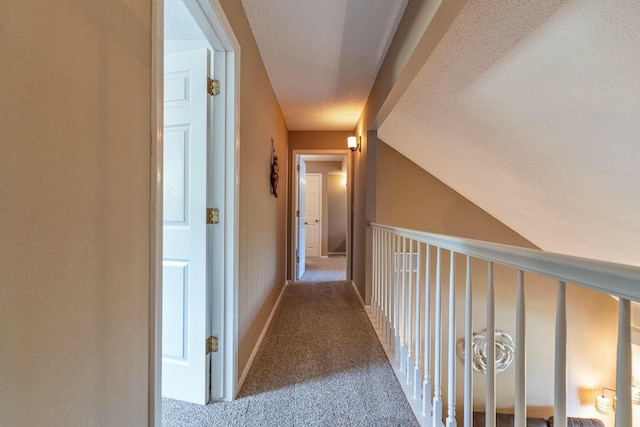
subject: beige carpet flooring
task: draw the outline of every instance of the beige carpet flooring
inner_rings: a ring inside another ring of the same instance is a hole
[[[285,290],[282,299],[237,399],[232,402],[222,402],[201,406],[163,399],[162,425],[166,427],[179,426],[325,426],[329,427],[350,426],[418,426],[417,422],[405,397],[363,308],[360,303],[349,281],[289,285]]]
[[[330,256],[326,258],[307,258],[305,264],[305,272],[298,281],[303,282],[312,282],[333,281],[346,280],[346,257],[342,255],[340,256]]]

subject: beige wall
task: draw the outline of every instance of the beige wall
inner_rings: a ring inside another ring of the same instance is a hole
[[[318,173],[321,175],[322,183],[322,221],[321,256],[327,256],[328,252],[329,222],[330,224],[332,212],[329,209],[329,191],[328,172],[335,171],[340,171],[342,166],[341,162],[323,161],[312,161],[306,162],[307,168],[307,173]]]
[[[347,197],[345,177],[342,172],[339,174],[328,174],[328,205],[329,215],[327,235],[328,253],[346,253],[347,225]]]
[[[61,2],[33,1],[5,2],[0,20],[0,73],[2,80],[0,139],[3,148],[0,158],[0,242],[0,424],[10,426],[148,425],[149,300],[150,152],[151,1],[105,2],[101,0],[69,0]]]
[[[378,223],[424,231],[532,248],[535,246],[381,141],[376,141],[376,215]],[[568,407],[570,416],[596,417],[593,405],[597,388],[615,382],[614,372],[617,329],[617,306],[615,300],[605,295],[569,285],[567,292],[568,330]],[[554,338],[557,285],[554,281],[528,273],[525,277],[527,314],[528,396],[529,415],[552,416],[553,394]],[[508,332],[515,338],[515,322],[516,274],[511,268],[495,267],[495,291],[496,329]],[[474,333],[483,332],[486,324],[486,299],[487,263],[476,259],[473,264],[473,309]],[[513,412],[514,368],[510,369],[497,376],[497,405],[501,412]],[[456,312],[464,313],[464,288],[465,272],[463,256],[456,257]],[[477,411],[484,409],[484,375],[475,373],[474,398]],[[442,261],[443,295],[448,295],[449,253],[443,250]],[[462,405],[463,377],[458,376],[457,404]],[[464,336],[464,324],[459,320],[455,333],[459,339]],[[443,320],[448,318],[447,300],[444,296]],[[432,283],[435,283],[435,268],[431,268]],[[448,327],[445,323],[442,336],[447,336]],[[431,258],[432,266],[436,261],[432,250]],[[460,370],[463,366],[458,359],[457,366]]]
[[[431,232],[532,248],[534,245],[449,187],[383,142],[377,140],[376,209],[377,221],[382,224]]]
[[[433,1],[409,0],[404,13],[377,76],[355,129],[355,134],[362,137],[362,151],[354,155],[352,189],[350,193],[353,201],[353,248],[352,252],[353,280],[365,301],[369,301],[371,285],[371,258],[372,236],[370,231],[367,227],[368,223],[376,221],[375,156],[375,144],[367,144],[368,139],[376,139],[377,126],[383,121],[398,101],[467,1]]]
[[[285,182],[287,175],[287,129],[240,1],[234,0],[222,0],[221,4],[241,47],[240,116],[240,156],[239,234],[238,332],[239,336],[238,361],[238,374],[242,376],[252,352],[285,282],[286,252],[286,199]],[[273,138],[280,168],[279,197],[275,198],[270,192],[270,172],[271,138]]]
[[[294,150],[302,151],[327,150],[338,153],[345,152],[347,137],[353,135],[353,132],[347,131],[290,131],[288,135],[289,147],[288,156],[288,168],[287,193],[288,197],[287,220],[288,240],[289,244],[288,259],[290,260],[294,250],[294,245],[292,229],[292,217],[291,217],[293,201],[293,185],[295,182],[295,167]],[[289,264],[287,270],[287,278],[292,279],[295,266]],[[347,277],[350,277],[350,264],[347,267]],[[350,209],[348,205],[347,210],[347,215],[350,216]],[[353,157],[349,153],[348,157]],[[349,158],[347,162],[352,160]]]

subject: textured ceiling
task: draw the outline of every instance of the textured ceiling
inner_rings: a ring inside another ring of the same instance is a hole
[[[268,74],[289,130],[354,130],[376,76],[406,5],[406,0],[241,0],[248,18]]]
[[[491,214],[545,250],[636,265],[640,265],[640,5],[637,0],[514,1],[510,0],[470,0],[378,132],[379,137]]]
[[[164,40],[204,40],[206,39],[182,0],[164,0]]]

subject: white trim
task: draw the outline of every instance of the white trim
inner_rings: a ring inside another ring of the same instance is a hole
[[[222,82],[221,92],[225,92],[226,112],[225,164],[224,203],[226,212],[221,213],[224,218],[224,330],[221,337],[224,361],[223,400],[234,400],[239,390],[236,385],[238,358],[238,300],[238,273],[237,268],[239,256],[238,245],[239,225],[236,219],[239,208],[239,153],[240,121],[240,45],[224,12],[219,0],[189,0],[199,8],[211,32],[204,34],[209,37],[214,34],[220,46],[226,53],[226,80]]]
[[[238,338],[237,312],[238,276],[237,268],[239,255],[237,244],[239,232],[236,216],[239,204],[238,196],[239,188],[240,71],[240,46],[228,20],[218,0],[186,0],[186,4],[199,25],[205,29],[205,34],[212,46],[224,49],[226,57],[226,79],[221,90],[225,91],[226,113],[224,203],[226,207],[224,227],[224,330],[222,334],[224,359],[223,399],[234,400],[236,393]],[[163,117],[164,9],[163,0],[152,0],[151,56],[151,134],[150,237],[149,342],[149,360],[148,413],[150,426],[161,426],[161,406],[162,268],[162,187]],[[215,41],[209,36],[215,36]]]
[[[260,335],[256,343],[248,361],[244,370],[236,386],[236,388],[239,392],[253,363],[259,349],[268,329],[276,311],[278,308],[285,290],[290,284],[290,281],[287,281],[283,286],[276,302],[273,307],[269,317],[266,322]]]
[[[151,124],[150,192],[149,207],[150,218],[149,233],[149,344],[148,355],[149,359],[148,408],[148,426],[161,426],[161,388],[162,314],[162,217],[163,213],[161,208],[163,199],[162,178],[163,152],[163,106],[164,70],[164,9],[163,0],[152,0],[151,33]]]
[[[425,427],[430,427],[434,425],[430,416],[427,416],[422,413],[422,398],[418,399],[414,398],[412,389],[413,385],[407,384],[407,373],[399,371],[400,366],[399,362],[395,361],[394,354],[394,350],[393,346],[390,346],[387,339],[383,336],[383,332],[379,329],[378,324],[369,306],[365,306],[365,310],[370,323],[383,349],[396,378],[420,426]],[[437,424],[444,426],[443,422]]]
[[[292,204],[290,205],[291,225],[291,234],[289,242],[290,246],[289,254],[290,264],[288,274],[292,282],[296,282],[296,254],[295,252],[297,244],[296,238],[297,228],[296,215],[297,205],[297,195],[296,162],[297,156],[307,154],[342,154],[347,155],[348,160],[351,150],[347,149],[294,149],[289,153],[290,157],[286,160],[289,165],[289,160],[293,160],[293,169],[292,173],[287,172],[287,181],[291,188],[291,193],[293,197]],[[350,191],[349,177],[352,175],[351,162],[347,161],[347,195]],[[349,278],[351,271],[351,265],[349,265],[349,248],[345,254],[347,258],[346,274]],[[352,209],[352,198],[347,197],[347,217],[349,217]],[[352,232],[347,226],[347,242]]]
[[[357,295],[360,302],[363,307],[367,307],[366,306],[363,299],[358,290],[354,281],[352,280],[350,281],[356,294]]]
[[[500,244],[423,232],[371,223],[369,227],[382,230],[448,250],[499,264],[549,277],[561,281],[578,285],[597,291],[640,302],[640,267],[588,259],[543,251]]]

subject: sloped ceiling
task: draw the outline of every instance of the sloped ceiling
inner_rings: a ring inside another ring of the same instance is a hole
[[[640,2],[633,0],[516,1],[510,0],[470,0],[391,113],[378,129],[378,137],[544,250],[640,266]]]
[[[354,130],[376,76],[408,0],[242,0],[243,5],[272,85],[289,130]]]

